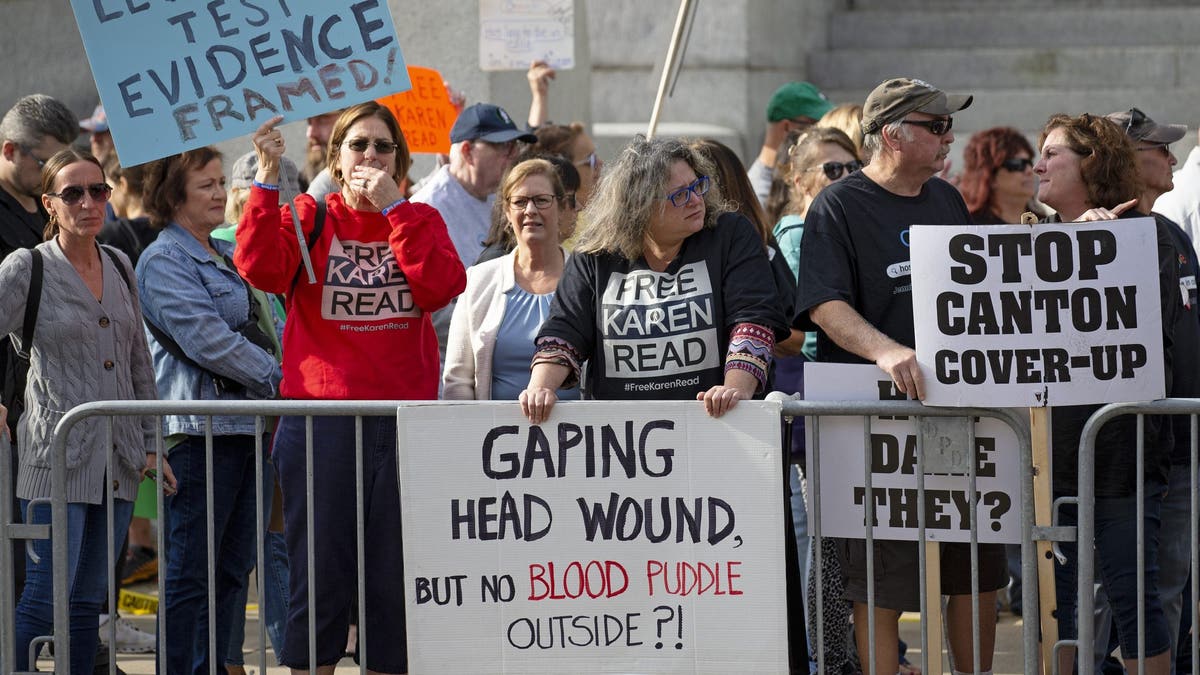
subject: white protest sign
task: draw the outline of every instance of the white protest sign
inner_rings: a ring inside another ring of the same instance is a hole
[[[708,417],[697,402],[559,402],[549,423],[529,426],[516,402],[404,405],[397,414],[410,672],[474,673],[779,673],[787,670],[780,404],[745,401],[719,420]]]
[[[130,166],[250,133],[275,114],[290,122],[409,89],[409,78],[386,0],[331,2],[324,0],[212,0],[205,2],[168,2],[144,0],[70,0],[122,165]]]
[[[533,61],[542,60],[555,69],[564,70],[574,68],[574,0],[522,0],[516,3],[509,0],[479,0],[480,22],[479,55],[481,69],[487,71],[526,70]]]
[[[917,356],[923,370],[927,405],[1036,407],[1161,399],[1165,391],[1155,223],[1150,217],[1091,223],[965,226],[916,226],[912,228],[913,306]]]
[[[819,476],[814,466],[813,424],[806,425],[808,437],[809,514],[814,513],[814,488],[820,495],[822,536],[865,539],[865,475],[864,420],[859,417],[822,416],[819,425]],[[905,417],[872,417],[871,422],[872,487],[875,504],[875,539],[916,541],[918,537],[917,420]],[[978,453],[976,482],[977,540],[982,543],[1017,543],[1021,542],[1019,442],[1010,427],[997,420],[982,417],[975,422],[975,440]],[[805,363],[805,399],[820,401],[871,401],[904,399],[885,372],[873,365],[818,363]],[[925,469],[926,540],[943,542],[970,542],[969,463],[961,473],[936,475]]]

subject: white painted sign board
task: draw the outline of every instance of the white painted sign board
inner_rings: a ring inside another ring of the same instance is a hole
[[[710,419],[696,401],[558,403],[549,422],[532,428],[515,402],[412,404],[398,409],[398,439],[404,534],[408,638],[411,673],[787,673],[780,404],[745,400],[721,419]]]
[[[917,355],[924,374],[927,405],[1033,407],[1152,400],[1165,396],[1156,229],[1152,218],[1139,218],[1089,223],[965,226],[913,226],[911,233],[913,305]]]
[[[819,491],[822,536],[864,539],[867,519],[864,418],[822,416],[819,425],[819,476],[816,469],[812,422],[806,423],[808,456],[809,496],[808,513],[815,514],[813,499]],[[876,540],[918,540],[917,423],[915,419],[872,417],[871,424],[872,487],[875,504]],[[982,543],[1020,543],[1019,444],[1010,427],[995,419],[981,418],[975,423],[975,442],[981,453],[977,464],[976,503],[978,523],[977,540]],[[938,475],[925,471],[926,541],[970,542],[969,466],[964,448],[949,448],[963,457],[958,471]],[[805,364],[805,400],[832,401],[904,400],[884,371],[873,365],[818,363]]]

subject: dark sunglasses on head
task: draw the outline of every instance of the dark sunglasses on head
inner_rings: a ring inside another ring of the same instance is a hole
[[[1003,161],[1000,165],[1000,167],[1010,172],[1022,172],[1035,165],[1031,158],[1011,158]]]
[[[930,120],[902,120],[901,123],[911,125],[924,127],[932,134],[936,136],[941,136],[949,132],[953,125],[953,119],[949,117]]]
[[[1129,118],[1124,128],[1125,135],[1133,137],[1135,131],[1139,129],[1146,123],[1147,119],[1146,115],[1135,107],[1128,110]]]
[[[69,206],[74,205],[82,201],[85,192],[92,198],[93,202],[106,202],[112,194],[112,187],[105,183],[96,183],[87,186],[73,185],[66,186],[59,193],[46,193],[47,196],[59,198],[65,204]]]
[[[347,142],[346,146],[353,151],[358,152],[365,152],[369,146],[373,146],[376,152],[380,154],[390,154],[396,151],[398,145],[390,141],[379,139],[372,141],[367,139],[357,138]]]
[[[820,165],[806,169],[807,172],[823,171],[825,176],[831,181],[835,181],[841,178],[845,172],[846,175],[862,168],[863,164],[857,160],[852,160],[847,162],[826,162]]]

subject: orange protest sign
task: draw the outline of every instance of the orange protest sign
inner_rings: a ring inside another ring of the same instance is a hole
[[[448,153],[450,148],[450,130],[459,113],[452,104],[441,74],[434,69],[415,66],[407,66],[412,86],[410,90],[378,99],[378,103],[390,109],[399,123],[411,153]]]

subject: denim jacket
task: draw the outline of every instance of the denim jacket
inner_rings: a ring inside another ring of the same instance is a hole
[[[160,397],[164,400],[238,400],[275,398],[282,372],[275,357],[248,340],[237,331],[249,319],[250,303],[246,288],[237,273],[223,262],[217,262],[194,236],[177,224],[171,222],[141,255],[136,269],[143,316],[175,340],[181,351],[205,370],[184,363],[167,352],[147,329],[147,335]],[[199,415],[164,416],[163,434],[204,434],[207,417]],[[213,416],[212,431],[214,435],[255,434],[254,417]],[[211,374],[206,370],[246,385],[244,391],[232,392],[218,389]],[[231,255],[235,245],[221,240],[209,240],[214,248],[224,255]],[[272,313],[277,336],[283,323],[269,305],[263,309]]]

